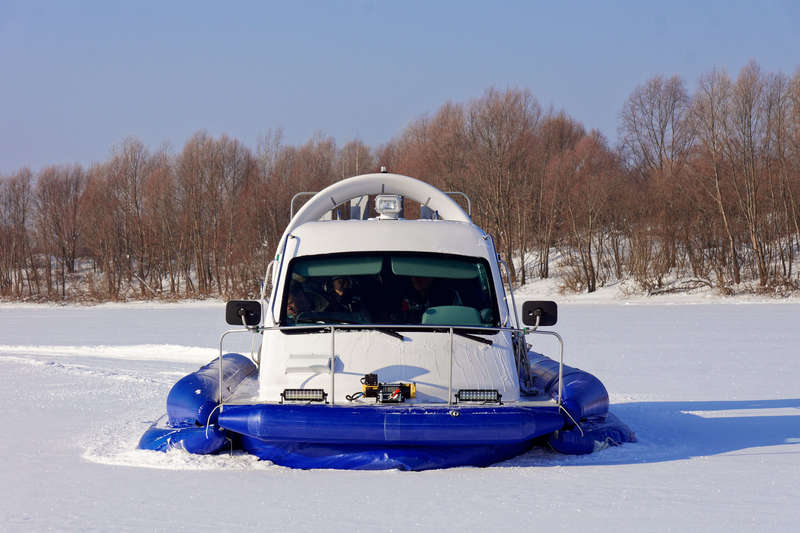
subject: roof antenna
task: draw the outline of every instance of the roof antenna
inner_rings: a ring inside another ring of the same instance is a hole
[[[388,173],[388,170],[386,166],[381,166],[380,169],[380,173]]]

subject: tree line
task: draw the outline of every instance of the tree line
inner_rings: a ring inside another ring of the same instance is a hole
[[[106,161],[85,168],[79,165],[51,165],[34,174],[27,167],[0,178],[0,296],[9,299],[51,300],[251,296],[258,293],[260,281],[290,215],[290,201],[297,192],[318,190],[338,180],[387,166],[391,171],[421,178],[444,190],[464,191],[473,201],[473,220],[492,234],[516,284],[557,275],[566,290],[591,292],[604,285],[624,281],[636,290],[654,293],[706,285],[727,293],[750,290],[784,293],[800,289],[795,259],[800,249],[800,72],[793,77],[764,71],[752,61],[734,78],[716,68],[700,76],[691,92],[682,78],[658,76],[633,89],[620,112],[617,146],[562,111],[543,110],[530,90],[489,88],[480,98],[464,103],[447,102],[432,114],[415,119],[389,143],[373,148],[356,139],[341,146],[321,133],[301,145],[285,145],[280,131],[268,131],[254,151],[235,139],[198,132],[175,154],[162,147],[153,151],[132,137],[116,146]]]

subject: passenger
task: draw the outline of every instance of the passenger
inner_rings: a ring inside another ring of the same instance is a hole
[[[327,288],[326,295],[329,303],[325,311],[330,312],[340,312],[355,313],[362,311],[362,304],[361,297],[354,291],[352,279],[345,277],[334,277]]]
[[[410,287],[406,290],[401,302],[401,312],[404,322],[409,323],[420,324],[424,311],[431,307],[450,305],[461,305],[461,299],[456,291],[442,286],[440,282],[431,277],[412,276],[410,280]]]

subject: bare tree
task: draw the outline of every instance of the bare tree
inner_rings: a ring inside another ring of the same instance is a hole
[[[537,273],[542,279],[550,276],[550,253],[560,228],[560,213],[563,200],[563,192],[556,168],[560,165],[560,156],[569,150],[573,150],[586,133],[582,125],[562,112],[546,117],[542,122],[539,134],[539,140],[532,155],[533,178],[531,185],[533,195],[531,203],[534,214],[530,222],[533,245],[537,251]]]
[[[0,292],[16,297],[31,296],[39,292],[39,284],[38,271],[35,265],[29,230],[33,215],[32,172],[27,168],[23,168],[0,184],[0,228],[2,228],[3,240],[2,248],[4,252],[1,256],[3,260],[0,266]]]
[[[704,188],[717,207],[722,221],[728,243],[728,251],[733,282],[738,285],[741,281],[740,263],[729,213],[730,208],[723,194],[723,186],[727,164],[725,157],[725,138],[730,118],[730,101],[732,97],[732,84],[727,74],[723,71],[714,70],[709,74],[701,76],[693,105],[693,115],[702,157],[695,161],[693,172],[698,181]]]
[[[501,92],[490,88],[482,98],[471,103],[468,110],[467,129],[468,148],[467,171],[473,187],[473,196],[484,199],[478,206],[477,214],[484,227],[498,239],[498,246],[510,269],[513,281],[517,278],[513,260],[515,252],[521,249],[521,243],[513,222],[527,216],[524,200],[530,197],[529,191],[520,191],[529,180],[528,153],[541,116],[541,109],[530,91],[508,90]]]
[[[620,135],[623,148],[633,167],[637,169],[643,177],[649,177],[653,171],[657,171],[669,177],[675,174],[685,164],[694,134],[687,117],[690,110],[690,99],[682,79],[677,76],[665,79],[659,75],[636,88],[626,101],[620,116]]]
[[[610,203],[616,191],[619,163],[607,147],[605,141],[599,133],[593,132],[580,140],[574,150],[565,151],[559,158],[554,168],[564,192],[562,215],[565,222],[565,239],[562,243],[562,252],[565,258],[563,264],[568,270],[565,276],[565,284],[571,288],[594,293],[603,277],[605,239],[607,235],[609,210],[613,208]]]
[[[61,297],[66,298],[66,276],[75,272],[78,244],[81,228],[78,216],[80,199],[86,183],[85,171],[78,165],[70,167],[48,167],[39,174],[35,194],[38,211],[37,227],[40,245],[46,256],[46,275],[48,294],[53,293],[52,262],[56,260]]]
[[[284,145],[281,130],[267,131],[254,154],[237,139],[197,132],[175,156],[165,148],[152,152],[136,139],[123,139],[106,160],[84,171],[80,166],[52,166],[34,175],[26,168],[0,181],[0,295],[15,298],[103,298],[255,295],[264,269],[289,217],[289,201],[297,191],[318,191],[336,180],[386,167],[421,178],[444,190],[462,190],[473,199],[473,219],[495,238],[496,247],[511,269],[513,282],[524,283],[532,276],[560,275],[568,289],[593,291],[611,279],[631,279],[642,289],[658,293],[701,284],[741,290],[753,281],[770,290],[800,289],[795,261],[800,242],[800,75],[765,74],[755,62],[745,65],[734,83],[724,71],[713,70],[701,76],[692,95],[679,77],[657,76],[634,88],[620,113],[618,150],[612,151],[598,132],[587,133],[581,123],[562,112],[543,112],[529,90],[489,88],[480,98],[466,103],[450,102],[415,120],[384,146],[371,147],[356,139],[338,147],[333,138],[321,133],[298,145]],[[559,252],[563,261],[553,264],[551,250]],[[416,217],[413,204],[405,214]]]

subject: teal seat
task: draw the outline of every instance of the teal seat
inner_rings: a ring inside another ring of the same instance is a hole
[[[455,305],[441,306],[428,308],[423,314],[421,322],[423,325],[464,326],[480,326],[484,325],[478,310],[472,307]]]

